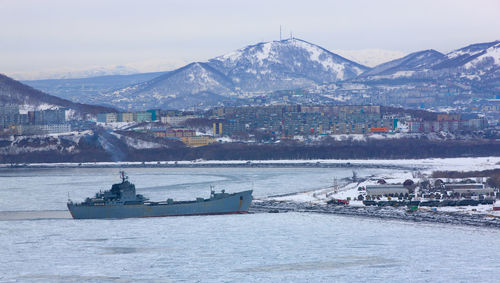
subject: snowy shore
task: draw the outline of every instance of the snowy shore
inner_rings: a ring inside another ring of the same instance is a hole
[[[376,185],[378,180],[383,179],[389,183],[402,183],[408,179],[418,182],[419,178],[415,176],[416,170],[421,175],[429,176],[434,171],[442,170],[461,171],[467,171],[484,170],[500,168],[500,159],[496,157],[486,157],[482,158],[460,158],[438,159],[403,160],[351,160],[349,164],[389,164],[403,168],[412,168],[399,170],[381,175],[374,175],[360,180],[341,183],[336,186],[326,186],[325,188],[297,193],[270,197],[255,201],[252,208],[257,212],[283,212],[290,211],[326,213],[400,220],[420,222],[427,222],[457,224],[500,228],[500,211],[493,211],[493,205],[442,207],[431,208],[423,206],[416,211],[410,212],[407,207],[381,207],[365,206],[362,201],[356,200],[360,193],[357,188],[369,185]],[[349,205],[343,206],[327,205],[327,201],[331,199],[350,199]]]
[[[262,201],[256,201],[252,204],[251,211],[257,213],[265,213],[304,212],[319,213],[343,215],[397,220],[417,222],[442,223],[458,225],[465,225],[481,227],[488,227],[500,229],[500,216],[489,214],[472,214],[457,212],[434,211],[430,209],[421,209],[410,213],[406,208],[384,207],[367,207],[345,206],[336,206],[324,204],[319,204],[303,202],[285,201],[264,200]]]

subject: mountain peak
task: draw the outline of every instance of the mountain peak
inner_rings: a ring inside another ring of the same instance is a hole
[[[298,38],[289,38],[287,39],[266,42],[262,42],[242,48],[224,55],[212,59],[208,62],[220,61],[224,61],[227,63],[233,63],[240,60],[244,57],[248,58],[254,56],[256,60],[260,65],[264,64],[263,60],[266,60],[278,62],[276,58],[281,56],[279,53],[290,51],[300,51],[309,53],[309,59],[315,62],[321,63],[325,69],[333,69],[333,71],[338,71],[338,67],[333,64],[338,62],[350,64],[357,68],[366,70],[370,68],[357,63],[356,63],[317,45]],[[328,57],[332,57],[336,59],[327,63]]]
[[[262,42],[242,48],[230,53],[208,60],[210,65],[233,80],[240,88],[248,91],[269,90],[292,89],[311,86],[316,84],[329,83],[350,79],[369,69],[367,67],[351,61],[314,44],[298,38],[291,38],[279,41]]]

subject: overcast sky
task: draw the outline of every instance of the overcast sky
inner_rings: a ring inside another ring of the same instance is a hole
[[[251,44],[279,39],[279,25],[283,26],[283,34],[287,36],[292,31],[294,36],[332,50],[382,49],[409,52],[425,49],[435,49],[442,52],[447,52],[473,43],[500,40],[500,0],[456,0],[452,1],[430,0],[406,1],[398,0],[351,0],[341,1],[287,0],[283,1],[261,0],[150,1],[60,0],[0,0],[0,72],[20,78],[25,74],[35,73],[48,74],[56,70],[66,70],[118,65],[131,66],[143,71],[177,67],[189,61],[203,61]]]

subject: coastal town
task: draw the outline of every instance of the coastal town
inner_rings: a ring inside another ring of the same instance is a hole
[[[376,105],[347,105],[333,106],[287,105],[226,107],[218,107],[203,111],[162,110],[158,109],[136,112],[120,112],[100,113],[83,117],[72,115],[71,111],[63,108],[32,111],[23,111],[15,105],[1,105],[0,110],[1,137],[27,136],[65,133],[101,129],[142,134],[151,138],[177,140],[190,147],[206,146],[212,143],[235,141],[239,142],[264,143],[292,140],[305,143],[317,141],[327,137],[371,136],[388,137],[420,136],[455,135],[459,138],[466,135],[484,138],[499,136],[500,128],[498,120],[489,121],[484,115],[471,113],[465,114],[432,112],[421,110],[407,110]]]

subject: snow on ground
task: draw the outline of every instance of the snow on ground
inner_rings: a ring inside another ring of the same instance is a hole
[[[83,136],[92,134],[91,130],[78,132],[78,131],[59,133],[41,135],[23,136],[9,137],[8,141],[11,141],[11,145],[0,148],[0,154],[16,154],[47,151],[59,151],[72,152],[76,149],[75,145],[65,146],[60,142],[63,140],[70,141],[77,145]]]
[[[270,200],[282,201],[286,201],[303,202],[318,203],[322,202],[315,194],[314,192],[303,192],[305,193],[300,193],[279,197],[271,197],[267,198]]]
[[[358,190],[359,187],[364,187],[367,185],[375,185],[379,179],[383,179],[390,183],[401,183],[408,179],[413,179],[412,172],[406,171],[395,171],[394,173],[388,174],[384,174],[373,176],[366,180],[358,182],[353,182],[341,184],[336,187],[327,187],[317,190],[300,193],[291,195],[272,197],[270,199],[278,201],[292,201],[301,202],[322,203],[333,198],[345,200],[349,198],[351,199],[350,205],[359,206],[363,206],[362,201],[356,201],[356,200],[360,193]]]
[[[229,137],[217,137],[217,141],[220,143],[228,143],[235,142],[236,140]]]
[[[419,179],[414,177],[415,171],[405,170],[396,170],[390,173],[385,173],[370,177],[366,180],[359,182],[353,182],[334,187],[327,187],[317,190],[288,195],[284,196],[270,197],[269,200],[282,201],[305,202],[317,204],[324,203],[328,200],[333,199],[350,199],[349,206],[364,206],[363,202],[356,200],[360,193],[358,187],[364,187],[368,185],[376,185],[379,179],[383,179],[389,184],[401,184],[409,178],[418,183]],[[408,166],[409,165],[422,168],[422,173],[429,174],[433,171],[439,170],[468,171],[493,169],[500,168],[500,157],[490,157],[488,158],[459,158],[437,159],[403,160],[390,160],[392,165]],[[420,208],[448,212],[456,212],[472,214],[489,214],[495,217],[500,217],[500,211],[493,211],[493,205],[480,205],[478,206],[441,207],[437,208]],[[389,160],[364,160],[365,164],[384,164]],[[351,164],[360,164],[358,160],[349,160]]]
[[[127,145],[133,148],[138,149],[150,149],[163,148],[167,146],[157,143],[143,140],[130,137],[113,132],[111,134],[125,141]]]
[[[44,135],[39,135],[39,137],[49,136],[54,137],[62,137],[66,139],[75,140],[75,138],[77,143],[81,137],[85,135],[92,135],[94,131],[90,130],[86,130],[84,131],[75,131],[60,133],[56,133]]]
[[[463,66],[467,69],[472,68],[486,59],[491,59],[496,66],[500,65],[500,43],[498,43],[488,48],[485,53],[475,58]]]
[[[489,214],[493,216],[500,217],[500,211],[493,211],[492,209],[492,205],[480,205],[476,206],[471,206],[449,207],[440,207],[434,208],[435,210],[445,212],[458,212],[470,214]],[[426,208],[424,209],[432,210],[432,208]]]
[[[416,71],[399,71],[395,73],[390,75],[382,75],[372,76],[373,79],[393,79],[401,77],[408,77],[412,76],[415,72]]]
[[[36,105],[27,104],[19,105],[19,113],[22,114],[27,114],[28,111],[32,111],[36,110],[40,111],[41,110],[49,110],[62,108],[60,106],[51,104],[43,103],[42,104]]]
[[[389,139],[397,139],[411,137],[416,137],[421,135],[419,134],[410,134],[410,135],[406,133],[376,133],[368,135],[362,134],[332,134],[328,136],[330,137],[337,141],[344,141],[348,140],[359,141],[364,141],[372,139],[376,140]]]
[[[136,122],[111,122],[109,123],[97,122],[97,125],[101,126],[108,129],[118,130],[122,129],[126,129],[136,125],[140,123]]]

